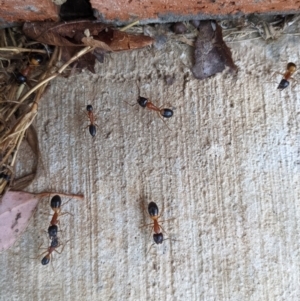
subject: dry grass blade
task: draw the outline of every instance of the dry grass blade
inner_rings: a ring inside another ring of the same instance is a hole
[[[59,58],[59,47],[56,47],[47,65],[46,71],[40,75],[38,83],[28,91],[23,92],[24,85],[19,86],[15,85],[11,86],[7,93],[7,99],[11,100],[7,106],[0,107],[1,121],[3,124],[2,132],[0,127],[0,160],[1,164],[0,177],[0,192],[1,196],[10,186],[15,186],[14,188],[22,189],[28,185],[34,178],[37,170],[37,166],[39,158],[39,151],[37,137],[32,127],[32,124],[38,112],[38,105],[47,86],[50,81],[63,73],[69,65],[82,56],[95,49],[95,47],[88,46],[78,52],[67,62],[57,70],[55,66]],[[27,133],[27,142],[33,151],[35,158],[31,173],[19,180],[16,180],[16,186],[13,182],[14,174],[14,168],[19,150],[26,133]],[[30,97],[35,92],[34,98]]]

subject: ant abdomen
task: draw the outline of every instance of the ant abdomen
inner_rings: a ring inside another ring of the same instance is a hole
[[[166,118],[169,118],[173,116],[173,111],[170,109],[162,109],[161,111],[161,115]]]
[[[59,195],[55,195],[51,200],[51,208],[54,209],[59,208],[61,207],[61,203],[62,203],[61,199]]]
[[[16,75],[16,79],[17,83],[22,84],[26,82],[27,81],[27,77],[22,74],[23,73],[17,72]]]
[[[46,255],[48,256],[43,257],[41,261],[42,265],[47,265],[50,261],[50,256]]]
[[[150,202],[148,206],[148,212],[150,216],[158,216],[159,212],[158,205],[157,207],[156,203],[152,202]]]
[[[145,108],[147,106],[148,100],[147,98],[139,96],[137,100],[137,101],[140,106]]]
[[[164,240],[163,237],[163,233],[156,233],[154,234],[153,235],[153,239],[156,244],[162,244],[163,240]]]
[[[282,79],[277,88],[277,89],[282,90],[288,87],[289,85],[289,81],[285,80],[287,79]]]
[[[96,134],[96,126],[92,124],[90,125],[89,126],[89,132],[93,138]]]

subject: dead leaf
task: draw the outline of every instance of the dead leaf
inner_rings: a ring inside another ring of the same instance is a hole
[[[58,194],[58,193],[47,192],[35,194],[19,191],[8,191],[2,198],[0,205],[0,252],[8,249],[12,246],[25,230],[27,227],[30,219],[34,213],[37,205],[41,197],[48,196]],[[82,200],[83,196],[82,195],[64,194],[59,194],[60,196],[64,196],[68,197],[75,198]]]
[[[112,28],[108,28],[104,31],[103,31],[96,36],[94,36],[94,39],[97,40],[102,41],[108,45],[113,51],[120,51],[143,48],[152,44],[153,44],[154,40],[152,37],[141,35],[135,35],[120,31],[111,29]]]
[[[92,55],[94,54],[99,62],[103,62],[103,54],[108,51],[118,51],[136,49],[144,47],[152,44],[154,40],[150,37],[142,35],[134,35],[124,32],[112,29],[105,24],[94,21],[86,20],[80,20],[82,21],[62,22],[55,23],[53,22],[37,22],[25,23],[23,27],[23,31],[28,37],[41,43],[63,47],[62,54],[62,61],[65,62],[75,55],[76,52],[80,50],[80,47],[87,46],[96,47],[94,51],[83,56],[70,66],[76,65],[76,68],[80,70],[86,67],[89,70],[94,74],[95,57]]]
[[[76,65],[76,69],[79,70],[86,68],[93,73],[95,73],[94,67],[96,59],[94,55],[92,53],[88,53],[78,59],[72,64],[70,66],[72,67]],[[63,62],[65,62],[72,58],[79,50],[84,48],[78,47],[62,47],[62,56],[61,58]]]
[[[91,36],[97,35],[106,28],[108,27],[107,25],[102,23],[86,20],[81,21],[63,22],[35,22],[25,23],[23,27],[23,31],[25,35],[32,39],[40,42],[45,44],[59,46],[83,46],[81,40],[85,35],[84,33],[88,28]]]
[[[83,21],[61,22],[57,23],[49,22],[35,22],[25,23],[23,27],[23,33],[30,38],[45,44],[59,46],[83,46],[83,44],[87,46],[94,46],[109,51],[115,51],[135,49],[141,48],[152,44],[154,40],[150,37],[142,35],[135,35],[109,28],[106,24],[100,23],[94,21],[82,20]],[[89,30],[89,36],[85,35]]]
[[[36,195],[24,192],[8,191],[3,197],[0,206],[0,252],[7,249],[11,247],[24,231],[28,224],[30,219],[33,214],[38,203],[39,199]]]
[[[112,51],[112,49],[105,43],[101,41],[93,39],[93,37],[83,37],[81,41],[83,42],[85,46],[90,46],[100,48],[107,51]]]
[[[231,68],[232,71],[237,71],[237,67],[234,63],[232,59],[231,51],[230,50],[223,40],[222,32],[222,28],[214,21],[201,21],[199,27],[199,33],[195,43],[195,63],[192,69],[194,76],[198,79],[203,79],[223,71],[226,65]]]

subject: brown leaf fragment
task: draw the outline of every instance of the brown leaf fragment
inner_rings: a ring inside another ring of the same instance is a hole
[[[23,31],[25,35],[32,39],[49,45],[62,46],[83,46],[81,39],[85,36],[84,31],[88,28],[91,36],[97,35],[106,28],[108,27],[107,25],[102,23],[86,20],[80,20],[82,21],[62,22],[35,22],[25,23],[23,27]]]
[[[128,33],[108,28],[107,30],[101,32],[98,36],[94,36],[94,39],[97,40],[102,41],[108,45],[113,51],[118,51],[143,48],[152,44],[153,44],[154,40],[153,38],[146,36],[142,35],[138,35],[128,34]]]
[[[8,191],[4,195],[0,204],[0,252],[7,249],[11,247],[24,231],[26,229],[30,219],[34,212],[39,199],[37,196],[29,193],[12,191]]]
[[[0,202],[0,252],[8,249],[13,246],[16,241],[26,229],[40,199],[46,196],[54,195],[59,193],[47,192],[34,194],[21,191],[9,191],[5,193]],[[60,194],[60,196],[64,196],[69,197],[74,199],[83,200],[83,195],[65,194]]]
[[[108,51],[112,51],[112,49],[105,43],[101,41],[93,39],[93,37],[83,37],[81,40],[85,46],[90,46],[95,47]]]
[[[72,66],[76,65],[76,70],[77,70],[81,71],[82,69],[86,68],[93,73],[95,73],[94,67],[96,59],[94,55],[92,53],[88,53],[78,59],[73,63],[69,66],[74,67]],[[61,60],[65,62],[72,58],[79,50],[84,48],[78,47],[62,47],[62,55]]]
[[[234,63],[232,59],[232,55],[230,50],[223,40],[222,32],[222,28],[214,21],[201,21],[199,27],[199,33],[195,43],[195,63],[192,69],[195,78],[200,79],[204,79],[211,76],[224,70],[226,65],[232,70],[237,72],[237,67]]]

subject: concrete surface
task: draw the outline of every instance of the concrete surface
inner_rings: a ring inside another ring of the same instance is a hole
[[[85,202],[70,201],[63,209],[73,214],[61,217],[61,240],[67,242],[61,255],[54,253],[53,266],[41,266],[38,248],[42,242],[47,246],[45,231],[49,225],[51,211],[48,198],[42,200],[26,232],[11,250],[0,254],[0,300],[53,300],[152,300],[173,301],[208,300],[295,301],[300,299],[299,272],[300,189],[299,182],[299,158],[300,86],[296,85],[281,92],[275,89],[281,77],[271,77],[272,71],[282,71],[290,60],[299,65],[299,36],[287,36],[268,44],[261,40],[257,40],[230,44],[239,72],[236,78],[224,73],[203,81],[193,79],[190,69],[190,47],[172,42],[160,50],[149,49],[107,55],[104,65],[97,65],[97,74],[84,73],[68,79],[62,78],[53,81],[41,104],[36,123],[42,151],[43,162],[38,179],[28,190],[35,192],[50,190],[72,193],[85,193]],[[162,219],[173,219],[162,224],[168,239],[161,245],[150,248],[152,241],[150,228],[141,226],[151,220],[143,210],[151,200],[156,202],[160,209],[164,208]],[[159,105],[165,104],[174,108],[175,116],[166,122],[172,131],[154,114],[135,105],[138,94],[136,82],[140,78],[141,95],[150,98]],[[86,129],[88,124],[84,112],[86,104],[92,104],[97,112],[97,135],[93,140]],[[165,84],[164,76],[175,76],[176,80],[170,87]],[[17,168],[21,173],[26,166],[26,154]]]

